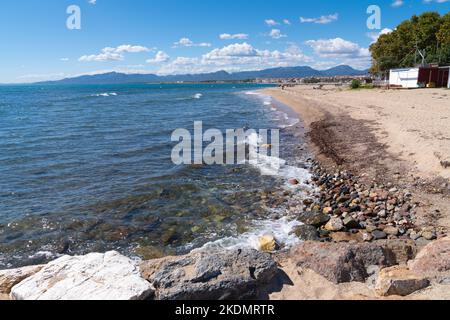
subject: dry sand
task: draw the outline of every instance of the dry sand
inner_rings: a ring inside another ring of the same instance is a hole
[[[277,89],[270,89],[266,91],[295,109],[310,123],[318,120],[324,111],[335,114],[346,113],[355,119],[373,122],[376,135],[380,142],[387,144],[389,152],[398,157],[413,164],[416,170],[423,176],[434,179],[437,175],[447,179],[450,179],[450,168],[445,169],[440,162],[445,161],[450,161],[450,90],[442,89],[402,90],[350,90],[327,87],[322,90],[314,90],[308,86],[299,86],[294,88],[288,88],[284,91]],[[313,104],[307,103],[313,100]]]
[[[444,89],[392,90],[371,89],[353,90],[326,85],[323,90],[314,90],[312,86],[297,86],[283,90],[279,88],[267,89],[263,91],[298,112],[306,127],[316,156],[325,166],[340,166],[364,177],[364,183],[391,183],[402,189],[410,190],[421,204],[417,225],[433,225],[439,228],[450,229],[450,167],[446,168],[441,164],[450,161],[450,90]]]

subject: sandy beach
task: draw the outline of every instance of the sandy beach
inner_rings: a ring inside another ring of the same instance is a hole
[[[278,88],[267,89],[263,91],[298,112],[309,132],[310,139],[313,143],[312,147],[321,163],[330,166],[340,165],[364,177],[367,182],[375,181],[395,184],[414,193],[422,202],[422,223],[430,223],[446,228],[450,227],[450,167],[446,167],[450,159],[450,91],[445,89],[401,90],[351,90],[327,85],[321,90],[316,90],[311,86],[298,86],[282,90]]]

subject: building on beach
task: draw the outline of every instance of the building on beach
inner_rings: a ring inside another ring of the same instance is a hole
[[[429,87],[446,88],[450,88],[450,66],[444,66],[431,65],[413,68],[390,69],[389,84],[391,87],[408,88],[425,88]]]

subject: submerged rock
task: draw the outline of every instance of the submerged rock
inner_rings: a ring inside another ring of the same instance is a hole
[[[233,250],[206,252],[201,251],[178,257],[171,257],[143,262],[141,266],[141,275],[155,287],[155,298],[159,300],[196,300],[243,299],[249,299],[257,297],[261,287],[274,278],[278,270],[277,265],[270,255],[249,249]]]
[[[384,269],[380,272],[376,283],[375,290],[379,295],[384,296],[389,296],[393,295],[402,296],[407,296],[417,291],[425,288],[430,285],[430,281],[423,276],[415,273],[408,269],[404,267],[397,267],[388,268]]]
[[[153,289],[150,284],[141,277],[138,266],[130,259],[114,251],[103,254],[93,253],[83,256],[64,256],[48,264],[37,273],[14,286],[11,291],[11,298],[17,300],[138,300],[145,299],[152,295]]]
[[[42,265],[38,265],[36,266],[32,266],[14,269],[0,271],[0,294],[9,294],[14,286],[22,281],[40,271],[44,266]]]

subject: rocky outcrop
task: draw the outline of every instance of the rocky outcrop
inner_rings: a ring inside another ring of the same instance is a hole
[[[134,300],[145,299],[152,295],[153,289],[149,283],[141,277],[138,266],[131,260],[114,251],[103,254],[94,253],[83,256],[64,256],[48,264],[35,274],[14,286],[11,291],[11,298],[17,300]]]
[[[364,282],[368,277],[367,267],[374,266],[387,267],[397,264],[391,251],[387,250],[381,246],[374,243],[348,244],[349,243],[324,243],[308,241],[292,249],[291,253],[291,257],[298,267],[311,269],[335,284],[355,281]]]
[[[410,262],[410,269],[416,273],[425,275],[430,278],[438,280],[442,282],[450,283],[450,238],[447,237],[433,242],[424,247],[417,256],[416,259]]]
[[[381,270],[376,283],[375,290],[379,295],[384,296],[390,296],[394,295],[399,296],[407,296],[419,290],[422,290],[430,285],[430,281],[422,275],[417,274],[405,267],[397,267],[388,268]]]
[[[274,278],[278,270],[277,265],[269,254],[263,253],[249,249],[208,252],[202,251],[179,257],[171,257],[143,262],[141,266],[141,275],[155,287],[155,298],[161,300],[200,300],[205,299],[209,300],[230,299],[248,299],[257,297],[260,288]]]
[[[8,295],[13,287],[14,286],[22,281],[40,271],[44,267],[42,264],[37,266],[32,266],[14,269],[0,271],[0,294],[4,294]]]

